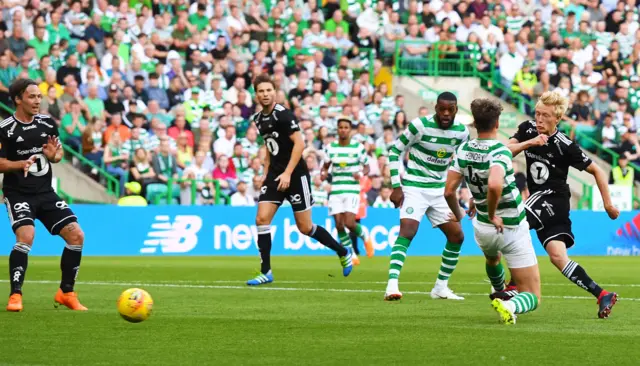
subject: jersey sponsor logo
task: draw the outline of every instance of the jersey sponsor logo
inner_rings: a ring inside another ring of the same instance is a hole
[[[22,130],[24,131],[36,128],[38,126],[32,123],[26,126],[22,126]]]
[[[50,123],[45,122],[41,119],[36,119],[36,122],[39,124],[41,124],[46,126],[50,128],[53,128],[53,125],[49,124]]]
[[[550,161],[541,156],[530,152],[526,150],[525,149],[525,153],[526,157],[544,162],[549,165],[551,165]]]
[[[17,150],[17,154],[20,155],[30,155],[42,152],[42,147],[34,147],[28,150]],[[15,141],[24,141],[19,139]]]
[[[202,227],[202,220],[199,216],[193,215],[177,215],[173,220],[167,215],[157,215],[155,218],[156,222],[151,225],[152,230],[148,232],[148,239],[144,241],[145,247],[140,249],[140,253],[145,254],[152,254],[158,252],[158,248],[163,253],[186,253],[194,249],[198,243],[198,233]]]
[[[16,142],[23,142],[24,140],[21,136],[18,136],[17,140],[16,138]]]

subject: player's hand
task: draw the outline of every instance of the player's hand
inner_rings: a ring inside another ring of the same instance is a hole
[[[404,199],[404,195],[401,187],[396,187],[398,188],[394,188],[392,193],[390,197],[390,200],[395,204],[393,205],[397,208],[401,207]]]
[[[538,136],[532,139],[531,140],[531,146],[542,146],[546,145],[548,140],[549,136],[541,134],[538,135]]]
[[[288,189],[290,185],[291,175],[290,173],[284,172],[274,180],[279,182],[278,187],[278,191],[284,191]]]
[[[30,167],[35,161],[37,157],[35,156],[37,155],[32,155],[28,160],[22,161],[23,166],[24,176],[26,178],[28,174]]]
[[[57,136],[49,136],[47,142],[42,146],[43,150],[42,150],[44,155],[46,156],[48,160],[53,161],[54,161],[56,156],[57,151],[61,148],[61,144]]]
[[[493,224],[496,228],[498,233],[503,233],[504,227],[503,220],[498,216],[494,216],[493,219],[490,219]]]
[[[466,210],[467,215],[471,218],[474,218],[476,214],[476,208],[475,203],[473,199],[470,199],[468,204],[469,206],[467,212]]]
[[[620,213],[619,209],[617,208],[611,204],[607,205],[605,205],[605,209],[609,217],[613,220],[617,219]]]
[[[352,174],[352,175],[354,179],[359,181],[362,177],[362,174],[360,172],[356,172]]]

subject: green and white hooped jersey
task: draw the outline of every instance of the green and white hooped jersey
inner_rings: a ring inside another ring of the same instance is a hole
[[[457,121],[448,129],[441,129],[432,116],[415,118],[389,149],[389,157],[392,187],[396,188],[402,186],[426,188],[444,189],[448,170],[454,153],[459,146],[469,138],[469,131],[464,125]],[[404,175],[401,180],[400,174],[402,167],[403,155],[408,147],[409,156],[408,165]]]
[[[368,157],[365,151],[364,145],[358,142],[352,141],[348,146],[342,146],[337,142],[331,143],[326,149],[326,154],[331,164],[331,172],[332,176],[331,189],[331,195],[352,194],[360,194],[360,184],[358,180],[354,179],[353,174],[362,172],[364,165],[368,164]]]
[[[500,166],[504,172],[504,181],[502,195],[497,205],[496,215],[503,219],[504,226],[517,227],[526,219],[525,208],[515,181],[511,151],[503,144],[496,140],[475,139],[462,144],[456,154],[453,165],[450,169],[463,175],[472,194],[475,202],[477,213],[477,221],[491,225],[488,215],[487,197],[490,168],[494,166]]]

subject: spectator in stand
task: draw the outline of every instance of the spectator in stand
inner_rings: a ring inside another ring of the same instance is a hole
[[[634,168],[629,166],[629,161],[626,155],[620,155],[618,161],[618,166],[612,168],[609,179],[609,183],[614,185],[621,186],[633,187],[636,180],[636,173]]]
[[[121,194],[124,193],[124,184],[126,183],[128,175],[128,166],[129,156],[122,148],[122,142],[119,133],[112,133],[111,139],[106,145],[103,158],[107,172],[119,179]]]
[[[122,118],[120,114],[115,114],[111,116],[109,125],[106,129],[104,135],[104,139],[105,143],[109,143],[112,136],[115,132],[119,135],[119,139],[121,143],[128,140],[131,136],[131,132],[129,128],[122,124]]]
[[[138,182],[142,187],[143,196],[146,195],[146,187],[157,180],[157,175],[154,169],[150,163],[150,159],[147,152],[144,148],[140,147],[134,151],[133,156],[131,163],[130,172],[133,181]]]
[[[193,148],[188,145],[188,137],[186,133],[181,133],[178,137],[177,141],[176,156],[176,163],[181,171],[182,170],[186,169],[191,163],[194,157]]]
[[[237,185],[237,189],[236,193],[232,194],[230,198],[230,206],[255,206],[256,204],[254,199],[247,190],[247,183],[244,181],[239,181]]]
[[[82,135],[82,150],[83,156],[98,166],[102,166],[104,151],[104,144],[102,131],[103,127],[103,121],[94,117],[89,125],[85,129]]]
[[[40,106],[40,112],[46,114],[50,115],[59,125],[61,123],[61,119],[65,112],[65,108],[63,103],[60,99],[56,97],[56,87],[52,85],[53,86],[49,86],[49,90],[43,96]]]
[[[82,114],[82,111],[79,103],[75,100],[70,103],[70,111],[64,115],[61,121],[60,134],[60,138],[62,142],[68,145],[76,151],[80,152],[82,147],[82,135],[88,123]]]
[[[213,146],[214,152],[217,158],[222,155],[229,157],[233,155],[234,147],[236,143],[235,128],[232,124],[228,126],[226,126],[224,130],[225,132],[224,136],[217,138]]]
[[[174,139],[177,139],[179,135],[183,134],[187,136],[187,145],[193,148],[195,143],[193,133],[189,130],[186,129],[186,120],[184,116],[178,114],[174,122],[174,126],[170,127],[167,131],[168,135]]]
[[[392,203],[390,199],[391,193],[392,192],[391,187],[387,186],[382,186],[381,190],[380,188],[380,193],[375,200],[372,206],[372,207],[377,208],[393,208],[395,207],[393,203]]]
[[[224,155],[220,155],[217,159],[216,167],[213,172],[213,179],[217,180],[219,184],[221,192],[227,195],[231,195],[232,193],[236,191],[237,180],[237,176],[235,170],[234,171],[230,165],[230,162],[228,157]]]
[[[183,171],[183,181],[181,182],[180,201],[182,205],[201,205],[215,193],[215,189],[211,182],[206,182],[204,181],[212,179],[211,172],[204,164],[206,153],[200,149],[195,155],[193,163]],[[194,189],[195,191],[195,198],[194,195]]]
[[[601,135],[601,140],[604,147],[612,149],[617,149],[618,145],[617,141],[618,133],[617,128],[613,124],[613,118],[612,114],[608,113],[604,115],[604,120]]]

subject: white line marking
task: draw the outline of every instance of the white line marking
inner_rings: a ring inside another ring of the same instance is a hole
[[[261,287],[224,285],[197,285],[185,283],[151,283],[129,282],[112,282],[90,281],[79,281],[75,284],[82,285],[97,286],[148,287],[152,287],[200,289],[222,289],[260,291],[258,290],[271,291],[293,291],[316,292],[335,292],[358,293],[378,293],[382,295],[385,291],[378,289],[347,289],[325,288],[308,288],[286,287],[274,287],[267,285]],[[550,299],[564,299],[587,300],[593,300],[593,297],[581,296],[543,296],[543,298]],[[59,284],[59,281],[41,280],[36,281],[27,281],[27,284]],[[458,293],[458,295],[467,296],[484,296],[488,297],[488,293]],[[404,291],[403,294],[408,294],[429,295],[431,292],[415,291]],[[621,298],[619,300],[640,301],[640,298]],[[238,283],[241,281],[235,281],[232,283]],[[4,283],[9,282],[4,279]]]

